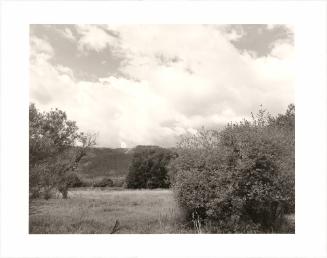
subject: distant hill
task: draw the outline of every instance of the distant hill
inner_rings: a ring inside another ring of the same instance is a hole
[[[127,175],[129,166],[133,155],[133,149],[121,148],[114,149],[108,148],[92,148],[90,152],[82,159],[77,172],[80,176],[82,178],[91,180],[105,177],[109,177],[115,179],[119,179],[123,178]]]
[[[134,152],[144,148],[158,148],[158,146],[139,145],[134,148],[118,148],[114,149],[110,148],[92,148],[87,155],[83,157],[76,172],[77,172],[80,178],[90,182],[99,180],[105,177],[109,177],[115,182],[121,182],[125,181],[125,177],[127,176]]]

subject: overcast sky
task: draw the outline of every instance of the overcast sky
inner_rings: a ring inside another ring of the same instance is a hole
[[[194,133],[200,127],[220,127],[230,121],[238,121],[256,111],[261,103],[271,114],[283,113],[289,104],[294,102],[294,52],[292,27],[284,25],[127,25],[122,26],[100,25],[31,25],[30,30],[30,99],[41,111],[56,108],[66,111],[69,119],[75,120],[82,131],[98,133],[97,144],[103,147],[133,147],[140,144],[147,145],[173,146],[179,135],[188,132]]]

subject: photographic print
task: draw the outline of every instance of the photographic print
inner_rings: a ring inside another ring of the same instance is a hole
[[[68,24],[30,24],[29,73],[30,77],[29,100],[29,234],[254,234],[295,234],[295,176],[294,27],[288,24],[226,24],[158,25]]]

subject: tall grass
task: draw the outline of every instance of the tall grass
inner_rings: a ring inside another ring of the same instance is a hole
[[[118,219],[119,224],[116,233],[159,233],[193,233],[192,229],[186,227],[183,223],[183,217],[181,212],[175,203],[172,192],[168,190],[112,190],[83,189],[70,192],[70,198],[66,200],[61,199],[41,200],[31,200],[30,207],[30,233],[35,234],[59,234],[72,233],[107,234],[111,232]]]

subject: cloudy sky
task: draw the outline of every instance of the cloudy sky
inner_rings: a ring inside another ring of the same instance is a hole
[[[43,111],[58,108],[66,111],[69,119],[75,120],[82,131],[98,133],[97,144],[103,147],[133,147],[139,144],[147,144],[165,146],[173,146],[179,135],[187,132],[194,133],[200,127],[220,127],[230,121],[237,121],[247,117],[262,104],[271,114],[284,113],[288,104],[294,102],[294,58],[293,31],[291,26],[283,25],[126,25],[122,26],[102,25],[30,25],[30,101]]]

